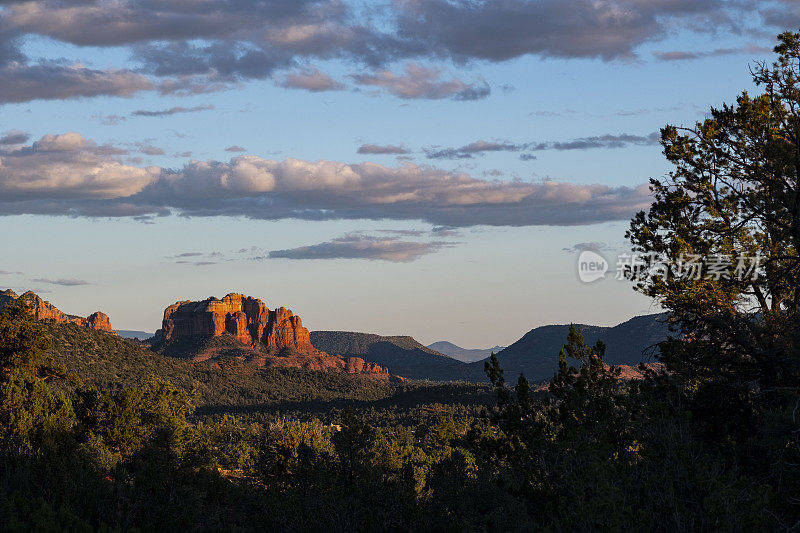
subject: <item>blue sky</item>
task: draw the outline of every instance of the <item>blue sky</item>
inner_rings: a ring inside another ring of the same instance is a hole
[[[37,291],[67,312],[84,315],[99,309],[110,314],[114,328],[156,330],[164,307],[176,301],[242,292],[294,310],[310,329],[338,329],[412,335],[424,342],[446,339],[471,348],[511,343],[534,326],[571,321],[610,325],[658,308],[624,283],[608,279],[587,286],[576,279],[574,245],[599,242],[608,258],[625,249],[626,220],[647,204],[646,179],[669,172],[653,134],[666,123],[689,125],[702,118],[710,106],[733,101],[741,90],[754,90],[747,68],[754,60],[771,60],[776,33],[800,26],[800,11],[793,2],[646,0],[503,0],[492,2],[413,0],[386,3],[257,1],[64,1],[0,2],[0,203],[6,253],[0,256],[0,286]]]

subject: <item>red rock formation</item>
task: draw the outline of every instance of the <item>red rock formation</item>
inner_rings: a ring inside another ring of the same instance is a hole
[[[109,332],[114,332],[111,326],[109,317],[104,313],[98,311],[90,315],[85,319],[81,319],[81,325],[84,325],[92,329]],[[82,322],[85,321],[85,324]]]
[[[369,363],[358,357],[349,357],[344,359],[345,363],[344,371],[349,374],[372,373],[388,374],[388,370],[374,363]]]
[[[314,354],[308,354],[300,356],[276,357],[265,360],[263,365],[286,367],[301,368],[309,370],[324,371],[352,374],[366,374],[381,379],[390,377],[389,370],[374,363],[367,363],[359,358],[343,358],[339,356],[328,355],[324,352],[319,351]]]
[[[388,369],[355,357],[345,358],[318,350],[311,344],[308,331],[302,324],[300,317],[283,307],[270,311],[261,300],[232,292],[220,300],[212,297],[199,302],[187,301],[178,302],[166,308],[161,328],[156,334],[156,340],[169,350],[170,342],[189,338],[220,337],[226,332],[243,344],[235,347],[224,344],[207,347],[195,353],[184,353],[178,344],[177,356],[188,357],[197,362],[204,361],[227,355],[261,366],[289,367],[354,374],[366,374],[379,379],[390,379]]]
[[[282,307],[271,312],[261,300],[239,294],[231,293],[220,300],[213,297],[199,302],[183,301],[169,306],[165,311],[161,329],[157,334],[157,340],[168,341],[189,337],[215,337],[227,332],[243,343],[260,342],[269,349],[275,351],[287,348],[303,353],[316,351],[309,340],[309,332],[302,324],[300,317],[293,315],[291,311]]]
[[[86,318],[65,314],[49,302],[44,300],[31,291],[26,292],[20,296],[10,289],[0,292],[0,310],[8,302],[12,300],[20,300],[25,302],[31,307],[35,319],[40,320],[52,320],[58,323],[73,323],[84,327],[88,327],[92,329],[114,333],[108,316],[101,312],[96,312]]]

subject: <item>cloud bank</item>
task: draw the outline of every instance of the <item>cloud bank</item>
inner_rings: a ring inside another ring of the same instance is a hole
[[[442,77],[440,69],[431,65],[447,61],[452,65],[499,62],[525,56],[595,59],[606,61],[634,59],[641,45],[662,40],[677,29],[693,33],[758,34],[752,25],[755,19],[774,29],[800,25],[800,12],[794,1],[664,0],[398,0],[369,8],[353,0],[199,0],[189,1],[91,0],[0,1],[0,103],[99,96],[130,96],[143,90],[156,90],[164,94],[192,94],[220,90],[248,80],[274,78],[283,86],[316,92],[339,89],[342,85],[314,67],[297,67],[319,61],[339,61],[370,72],[352,77],[360,85],[378,88],[402,98],[445,98],[472,100],[486,97],[490,91],[486,82]],[[32,36],[84,48],[124,48],[136,64],[131,68],[95,69],[57,57],[27,58],[19,44]],[[716,55],[722,51],[687,53],[665,52],[662,59],[691,59],[696,55]],[[395,73],[392,66],[405,64],[404,73]],[[734,48],[724,53],[748,52]]]
[[[238,216],[267,220],[294,218],[308,220],[357,219],[384,220],[416,220],[453,228],[480,225],[507,226],[549,225],[577,225],[628,219],[637,210],[646,208],[651,200],[647,186],[617,187],[595,184],[583,185],[552,181],[541,182],[481,180],[464,173],[409,163],[397,166],[386,166],[370,162],[355,164],[332,161],[308,161],[290,158],[279,161],[248,155],[235,156],[227,162],[190,160],[180,168],[140,167],[120,162],[124,151],[112,146],[98,144],[75,133],[47,135],[29,145],[0,148],[0,214],[42,214],[99,217],[134,217],[176,214],[184,216]]]

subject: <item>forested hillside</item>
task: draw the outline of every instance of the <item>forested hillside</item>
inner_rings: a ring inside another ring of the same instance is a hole
[[[667,315],[663,313],[636,317],[614,327],[606,327],[577,324],[587,342],[592,344],[601,339],[606,345],[606,364],[634,366],[655,361],[658,353],[658,344],[666,340],[670,335],[677,336],[676,332],[671,332],[667,320]],[[558,367],[558,353],[570,329],[570,325],[549,325],[533,329],[516,342],[496,354],[507,376],[516,376],[522,373],[529,379],[535,382],[550,379]],[[486,359],[468,365],[462,376],[466,379],[477,380],[484,376],[483,370]]]
[[[409,336],[382,336],[373,334],[336,331],[313,331],[310,335],[312,344],[319,349],[332,354],[359,357],[387,368],[392,373],[411,379],[422,379],[448,381],[462,379],[461,369],[465,366],[462,362],[429,349]]]
[[[360,375],[277,367],[259,368],[233,357],[222,358],[214,361],[191,362],[153,352],[145,344],[72,324],[39,322],[53,343],[49,353],[57,364],[61,364],[80,379],[84,385],[107,389],[140,386],[152,377],[166,380],[184,389],[197,391],[197,415],[241,414],[255,419],[290,413],[301,418],[321,417],[331,419],[330,410],[354,409],[365,416],[405,420],[414,412],[425,418],[428,413],[472,412],[493,400],[487,385],[456,384],[448,385],[427,385],[416,383],[390,383]]]

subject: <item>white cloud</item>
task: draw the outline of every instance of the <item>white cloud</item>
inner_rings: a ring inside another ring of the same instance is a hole
[[[46,135],[29,146],[0,150],[0,190],[6,200],[30,198],[101,198],[108,199],[124,197],[139,192],[147,185],[157,180],[161,170],[155,167],[141,168],[122,164],[108,153],[115,153],[113,147],[100,146],[75,132],[56,135]]]
[[[0,214],[43,213],[94,216],[136,216],[175,213],[192,216],[243,216],[260,219],[297,218],[311,220],[338,219],[367,219],[422,220],[439,226],[460,227],[478,225],[575,225],[630,218],[637,210],[647,208],[651,199],[646,185],[633,188],[564,183],[550,180],[536,183],[519,180],[507,181],[478,179],[464,173],[409,163],[391,167],[371,162],[354,164],[332,161],[308,161],[290,158],[279,161],[248,155],[235,156],[228,162],[191,160],[178,169],[144,168],[122,163],[118,158],[123,151],[108,145],[99,146],[75,133],[45,136],[31,145],[0,150]]]

